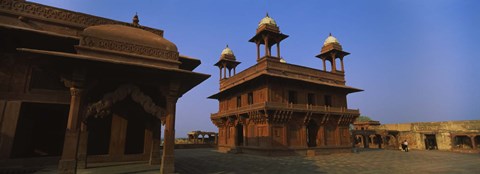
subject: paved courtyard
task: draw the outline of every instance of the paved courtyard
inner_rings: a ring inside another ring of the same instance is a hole
[[[183,174],[202,174],[206,173],[219,174],[270,173],[279,174],[283,173],[288,174],[329,173],[386,173],[390,174],[401,173],[476,173],[480,173],[480,154],[466,154],[438,151],[415,151],[405,152],[386,150],[375,150],[365,151],[358,153],[349,153],[325,155],[312,157],[295,156],[285,157],[269,157],[244,154],[229,154],[219,153],[212,149],[180,149],[175,151],[177,172]],[[119,163],[108,166],[91,166],[92,168],[77,171],[81,174],[100,173],[141,173],[145,174],[150,173],[159,173],[159,166],[150,166],[143,163],[139,163],[117,164]],[[44,170],[36,173],[52,173]]]

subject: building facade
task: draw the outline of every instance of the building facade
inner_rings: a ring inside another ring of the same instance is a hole
[[[51,163],[58,164],[59,173],[75,173],[76,168],[85,168],[90,163],[136,161],[144,161],[153,164],[161,164],[161,173],[174,173],[174,133],[176,103],[179,97],[209,77],[208,75],[192,72],[200,64],[199,60],[180,55],[175,44],[164,38],[162,30],[141,26],[136,14],[131,24],[24,1],[10,0],[0,0],[0,166],[15,165],[16,160],[27,166]],[[161,124],[165,125],[163,151],[160,145],[161,135]]]
[[[352,146],[350,137],[349,126],[359,115],[359,110],[348,109],[346,96],[350,93],[362,91],[345,85],[343,59],[348,53],[344,51],[336,38],[330,35],[326,40],[318,57],[323,62],[323,70],[285,63],[280,54],[280,42],[289,36],[282,33],[274,20],[267,15],[260,21],[255,35],[249,41],[257,45],[257,63],[241,72],[236,73],[236,67],[239,63],[233,52],[228,46],[222,52],[219,61],[214,65],[219,67],[220,73],[220,92],[209,97],[219,101],[219,111],[211,115],[211,120],[218,128],[218,150],[225,152],[241,152],[268,155],[287,155],[291,154],[314,155],[318,153],[338,151],[349,151]],[[276,56],[271,50],[276,44]],[[263,45],[263,56],[260,49]]]
[[[354,122],[355,130],[351,131],[355,139],[358,147],[369,148],[376,148],[399,149],[402,141],[407,140],[410,149],[423,150],[443,150],[463,152],[472,152],[476,153],[480,152],[480,120],[469,120],[465,121],[454,121],[432,122],[398,123],[400,124],[381,124],[377,121],[363,122]]]

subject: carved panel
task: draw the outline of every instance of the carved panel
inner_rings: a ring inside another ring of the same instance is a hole
[[[104,18],[84,14],[61,9],[38,4],[31,3],[23,1],[7,0],[0,0],[0,10],[5,10],[15,12],[15,13],[26,14],[40,18],[49,19],[66,22],[73,24],[79,25],[83,27],[106,24],[119,24],[135,26],[133,24],[129,24]],[[159,35],[163,37],[163,31],[141,26],[136,27],[141,28]]]
[[[80,44],[82,46],[84,46],[103,49],[123,52],[136,54],[157,57],[164,58],[172,60],[177,60],[179,55],[179,52],[165,50],[139,45],[123,42],[109,40],[97,38],[95,37],[83,37]]]

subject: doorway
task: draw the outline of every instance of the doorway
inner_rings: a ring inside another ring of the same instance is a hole
[[[317,145],[317,141],[316,143],[318,130],[319,129],[317,125],[314,121],[310,121],[307,126],[307,143],[308,147],[316,147]]]
[[[436,138],[435,134],[425,134],[425,146],[426,150],[436,150],[438,149],[437,145]]]
[[[62,154],[69,109],[69,105],[63,104],[28,103],[22,103],[22,105],[18,121],[11,154],[11,158],[47,157],[48,156],[59,156]]]
[[[244,137],[243,132],[243,125],[241,124],[237,124],[236,128],[237,134],[237,142],[236,140],[237,144],[235,145],[239,146],[243,146],[243,141]]]

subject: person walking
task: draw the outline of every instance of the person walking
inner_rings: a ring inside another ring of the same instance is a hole
[[[408,144],[407,140],[404,140],[404,142],[402,144],[403,147],[405,152],[408,152]]]

